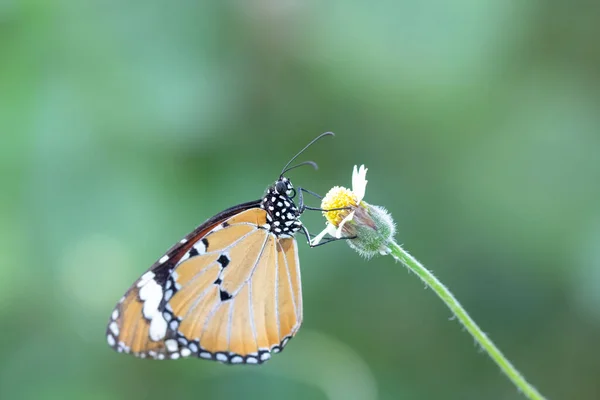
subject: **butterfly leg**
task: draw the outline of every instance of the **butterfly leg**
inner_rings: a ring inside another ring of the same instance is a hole
[[[312,244],[311,236],[306,227],[303,224],[302,229],[302,233],[306,236],[308,243],[311,248],[317,247],[328,243],[340,240],[353,239],[357,238],[355,237],[357,236],[347,237],[339,237],[341,238],[330,237],[322,241],[317,244]]]
[[[301,187],[298,187],[298,209],[300,214],[302,214],[306,209],[310,209],[309,207],[305,205],[303,197],[303,192],[310,193],[308,194],[313,194],[313,192],[311,192]]]

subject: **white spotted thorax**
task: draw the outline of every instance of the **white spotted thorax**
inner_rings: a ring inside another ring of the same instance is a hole
[[[260,204],[260,208],[264,209],[267,213],[267,226],[264,227],[277,237],[286,238],[291,238],[296,232],[302,228],[302,224],[299,219],[300,214],[291,197],[295,190],[290,180],[285,177],[281,177],[277,182],[268,189]]]

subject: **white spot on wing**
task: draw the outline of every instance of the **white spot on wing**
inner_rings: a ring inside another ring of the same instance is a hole
[[[154,315],[158,313],[158,308],[159,304],[163,297],[162,287],[153,279],[150,279],[139,291],[139,298],[144,301],[143,308],[143,313],[146,318],[151,320]]]
[[[177,340],[171,339],[165,341],[165,345],[168,351],[171,352],[176,352],[178,349],[178,345],[176,341]]]
[[[200,240],[194,244],[193,247],[198,251],[199,255],[202,255],[206,253],[206,247],[202,240]]]
[[[182,357],[189,357],[187,356],[191,355],[191,350],[187,348],[182,348],[180,352]]]
[[[167,261],[169,260],[169,256],[167,255],[165,255],[159,259],[159,263],[162,264],[163,264]]]
[[[109,328],[112,333],[116,336],[120,335],[119,334],[119,329],[117,323],[113,321],[113,322],[110,323]]]
[[[150,324],[149,335],[152,341],[158,341],[164,338],[166,334],[167,328],[167,323],[161,315],[157,313],[152,319]]]
[[[221,353],[217,353],[219,354],[216,354],[216,358],[218,361],[225,362],[227,361],[227,356]]]
[[[161,287],[154,279],[154,274],[149,278],[145,279],[145,283],[139,292],[139,297],[144,303],[142,310],[144,317],[150,321],[150,332],[149,330],[150,339],[157,341],[163,339],[167,332],[167,322],[158,309],[158,306],[163,297],[163,292]],[[149,276],[147,272],[144,276]]]
[[[142,276],[137,284],[138,287],[143,287],[149,280],[153,279],[155,275],[152,271],[148,271],[143,275]]]
[[[107,336],[107,340],[108,344],[112,347],[114,346],[116,342],[114,338],[111,334],[108,334]]]

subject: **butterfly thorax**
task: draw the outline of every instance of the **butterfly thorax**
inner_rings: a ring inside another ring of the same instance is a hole
[[[295,204],[290,196],[295,192],[289,179],[282,177],[275,184],[268,189],[261,202],[260,207],[267,212],[267,222],[269,226],[269,231],[278,237],[293,237],[294,233],[301,229],[302,225],[299,219],[300,213]]]

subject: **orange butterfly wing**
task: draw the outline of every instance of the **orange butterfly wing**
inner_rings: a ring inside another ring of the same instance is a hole
[[[269,359],[272,352],[279,352],[299,328],[302,320],[301,284],[296,242],[292,237],[280,238],[267,230],[267,213],[252,202],[228,210],[209,220],[175,246],[132,286],[114,310],[107,331],[107,339],[111,347],[121,352],[130,352],[139,357],[168,358],[174,359],[191,355],[228,363],[261,363]]]

